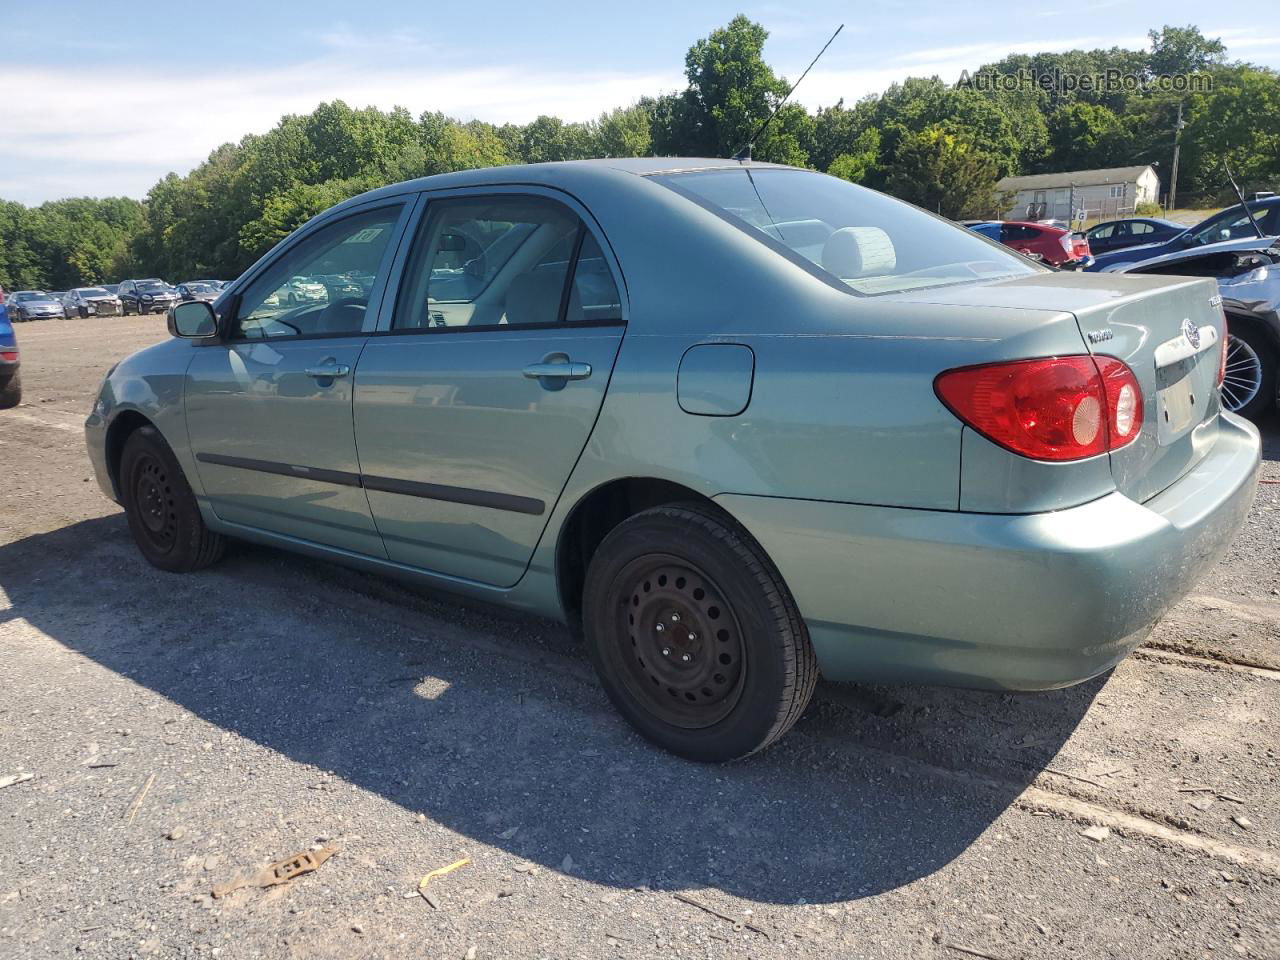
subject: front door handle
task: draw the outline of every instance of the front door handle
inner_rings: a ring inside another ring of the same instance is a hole
[[[319,366],[305,368],[306,375],[318,379],[330,379],[347,376],[350,372],[350,366],[343,364],[339,364],[332,358],[328,358]]]
[[[572,380],[583,380],[589,378],[592,373],[592,367],[588,362],[540,362],[527,365],[523,368],[523,376],[530,379],[548,379],[565,381]]]

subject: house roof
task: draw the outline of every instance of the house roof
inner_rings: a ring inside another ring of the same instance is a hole
[[[997,183],[996,188],[1001,191],[1016,191],[1059,188],[1072,186],[1088,186],[1135,182],[1145,172],[1152,169],[1150,164],[1122,167],[1005,177]]]

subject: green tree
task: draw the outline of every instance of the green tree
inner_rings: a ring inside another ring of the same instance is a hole
[[[1149,60],[1149,71],[1155,75],[1168,75],[1187,74],[1209,70],[1224,63],[1226,58],[1226,47],[1219,38],[1205,38],[1198,28],[1192,25],[1177,27],[1166,25],[1160,30],[1152,30],[1147,33],[1152,47]]]
[[[768,33],[762,26],[739,14],[725,27],[716,30],[690,47],[685,61],[688,86],[682,93],[661,98],[655,111],[653,143],[659,153],[729,157],[745,147],[790,89],[786,79],[777,77],[762,56]],[[803,165],[809,160],[802,144],[812,139],[812,119],[800,104],[789,104],[783,107],[753,149],[755,159]]]
[[[864,183],[876,170],[880,154],[880,136],[878,131],[873,128],[867,128],[853,142],[851,152],[838,155],[826,169],[829,174],[857,183]]]
[[[604,113],[591,126],[591,155],[607,157],[627,157],[646,156],[652,153],[652,128],[654,100],[646,100],[628,107],[621,107]]]
[[[894,195],[954,220],[970,214],[988,216],[996,203],[997,162],[960,134],[941,125],[932,125],[918,132],[910,133],[899,140],[885,185]]]

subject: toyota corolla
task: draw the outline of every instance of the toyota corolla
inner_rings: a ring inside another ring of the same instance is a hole
[[[562,619],[581,632],[604,687],[623,716],[655,743],[695,760],[736,759],[773,743],[802,715],[820,673],[833,680],[918,681],[1009,690],[1042,690],[1075,683],[1113,668],[1222,553],[1241,527],[1254,495],[1260,446],[1255,428],[1221,408],[1224,319],[1214,280],[1055,272],[914,207],[823,174],[748,161],[595,160],[453,173],[378,189],[328,209],[271,250],[213,303],[185,302],[169,311],[170,339],[127,358],[107,376],[87,423],[88,448],[102,489],[122,504],[141,554],[164,571],[194,571],[218,560],[227,537],[267,543]],[[360,292],[297,303],[293,277],[368,276]]]

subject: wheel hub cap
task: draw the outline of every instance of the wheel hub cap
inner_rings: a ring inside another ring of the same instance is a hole
[[[625,678],[632,691],[655,713],[667,722],[686,727],[706,727],[723,718],[736,703],[741,689],[744,665],[739,625],[717,587],[697,569],[675,560],[644,558],[630,565],[621,578],[625,589],[620,604],[620,630]]]

